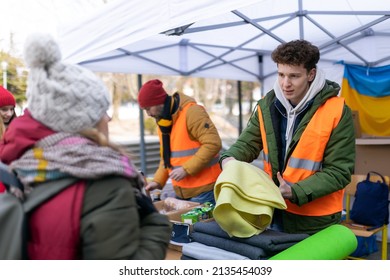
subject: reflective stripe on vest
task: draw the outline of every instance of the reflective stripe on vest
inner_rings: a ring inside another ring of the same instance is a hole
[[[199,149],[201,145],[198,141],[191,140],[187,130],[186,116],[187,110],[192,106],[197,104],[193,102],[187,104],[181,109],[180,113],[174,123],[170,137],[171,153],[171,161],[172,169],[178,168],[194,156]],[[206,168],[205,168],[193,176],[188,175],[180,181],[172,180],[173,186],[179,186],[183,188],[194,188],[210,184],[215,182],[221,171],[218,161],[219,161],[219,154],[217,154],[209,163]],[[161,141],[161,132],[159,131],[160,143]]]
[[[179,158],[190,157],[196,154],[196,152],[200,149],[198,148],[193,148],[195,149],[183,150],[184,151],[171,152],[171,159],[174,158]],[[214,157],[209,163],[207,166],[212,166],[218,163],[219,161],[219,157]],[[172,165],[173,169],[180,167],[182,165],[177,166],[173,164]]]
[[[287,165],[283,174],[283,179],[292,184],[293,184],[306,178],[321,170],[324,153],[331,134],[334,129],[338,124],[341,118],[344,106],[344,99],[340,97],[334,97],[329,99],[322,105],[318,109],[310,121],[302,134],[300,139],[291,156],[288,160]],[[344,190],[340,190],[314,200],[301,206],[292,203],[287,199],[285,200],[287,205],[287,211],[296,214],[307,216],[318,216],[329,215],[341,211],[343,207],[343,200]],[[264,162],[265,171],[272,176],[270,162],[268,160]],[[261,123],[261,131],[265,131],[264,125]],[[268,145],[263,141],[263,146],[266,147]],[[262,110],[259,107],[259,117]]]
[[[263,159],[264,168],[263,166],[263,168],[266,173],[270,175],[271,179],[272,177],[272,169],[270,164],[268,148],[266,136],[265,127],[263,118],[260,106],[258,106],[258,109],[259,123],[261,135],[263,146],[263,150],[261,151],[261,155]]]

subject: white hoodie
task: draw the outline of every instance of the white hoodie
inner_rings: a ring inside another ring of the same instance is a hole
[[[286,149],[285,153],[287,156],[287,150],[292,139],[293,131],[293,127],[297,116],[301,110],[305,108],[306,103],[312,99],[325,85],[325,75],[323,71],[317,69],[316,77],[311,84],[310,87],[300,103],[293,107],[290,103],[285,97],[281,89],[277,79],[274,85],[274,90],[277,98],[282,104],[285,107],[287,116],[287,125],[285,137],[286,143]]]

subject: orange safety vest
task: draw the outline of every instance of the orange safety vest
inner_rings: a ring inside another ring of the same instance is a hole
[[[185,162],[192,158],[202,145],[197,141],[192,140],[189,135],[187,129],[186,114],[187,110],[192,106],[197,104],[194,102],[190,102],[183,107],[172,128],[170,136],[170,140],[171,156],[170,160],[172,167],[170,171],[178,167],[183,166]],[[208,166],[193,176],[189,175],[179,181],[172,180],[173,185],[185,188],[194,188],[204,186],[208,184],[214,183],[221,172],[221,169],[219,163],[219,154],[215,154],[217,155],[209,162]],[[162,143],[162,138],[161,131],[159,130],[160,143]]]
[[[344,104],[344,98],[338,97],[334,97],[327,100],[315,113],[305,129],[297,145],[287,163],[283,176],[284,180],[291,184],[301,181],[321,170],[324,152],[332,132],[339,122],[342,115]],[[344,190],[337,191],[307,203],[301,206],[296,205],[289,200],[285,199],[287,207],[286,211],[299,215],[310,216],[319,216],[330,215],[334,213],[342,211],[343,207],[343,200]],[[263,144],[264,165],[264,169],[272,178],[272,170],[270,162],[268,158],[268,150],[264,123],[260,107],[258,107],[260,126]]]

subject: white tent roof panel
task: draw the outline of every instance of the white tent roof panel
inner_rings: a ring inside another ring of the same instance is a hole
[[[296,39],[303,38],[319,46],[321,53],[320,66],[327,70],[326,75],[330,77],[339,72],[339,65],[333,65],[337,61],[370,66],[378,66],[390,64],[390,6],[386,0],[331,0],[323,1],[301,0],[273,0],[243,1],[226,0],[222,1],[198,0],[183,1],[177,0],[154,1],[150,0],[117,0],[109,4],[101,11],[72,26],[64,28],[60,41],[65,60],[74,63],[79,63],[96,71],[118,72],[167,75],[182,75],[252,81],[260,80],[268,84],[273,84],[276,67],[270,57],[271,52],[281,43]],[[168,30],[173,34],[182,35],[166,36]],[[340,82],[340,75],[336,81]]]

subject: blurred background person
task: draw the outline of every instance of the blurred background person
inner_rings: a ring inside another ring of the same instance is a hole
[[[0,86],[0,115],[5,127],[7,127],[16,116],[15,110],[16,102],[15,98],[11,92],[4,88],[4,87]]]

